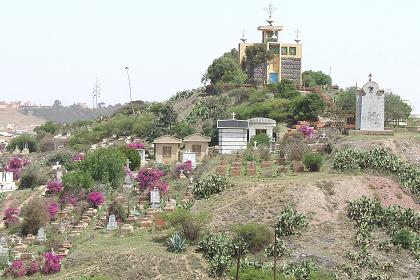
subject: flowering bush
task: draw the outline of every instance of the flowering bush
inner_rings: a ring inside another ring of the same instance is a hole
[[[25,264],[22,260],[18,259],[13,261],[12,262],[9,268],[10,273],[15,277],[17,278],[22,277],[26,275],[27,271]]]
[[[54,219],[56,216],[58,212],[59,208],[58,204],[55,202],[48,202],[47,205],[47,211],[50,219]]]
[[[44,260],[44,264],[42,268],[42,273],[47,274],[51,274],[59,272],[61,269],[61,261],[60,263],[61,257],[52,252],[48,252],[43,254]]]
[[[167,183],[161,181],[161,179],[164,175],[163,171],[156,169],[150,168],[148,169],[141,169],[138,174],[136,178],[136,179],[139,184],[139,186],[140,190],[144,191],[145,190],[149,191],[155,188],[161,191],[162,192],[167,192],[167,191],[169,187]]]
[[[142,143],[136,142],[132,142],[127,145],[127,146],[132,149],[144,149],[145,147],[146,146]]]
[[[40,269],[40,265],[38,261],[34,260],[30,262],[27,267],[27,275],[31,275],[37,273]]]
[[[8,226],[17,223],[19,220],[18,215],[19,217],[19,209],[17,208],[9,207],[4,210],[4,222],[6,226]]]
[[[90,192],[88,195],[88,199],[89,203],[93,205],[93,207],[97,208],[100,205],[104,203],[105,199],[104,195],[100,192]]]
[[[85,154],[83,153],[79,153],[73,156],[73,161],[83,161],[85,158]]]
[[[67,192],[63,194],[60,201],[61,204],[70,204],[74,206],[76,205],[78,201],[78,197],[74,194]]]
[[[52,181],[49,181],[47,185],[47,193],[51,194],[55,194],[60,193],[63,189],[63,184],[60,182],[56,180]]]
[[[19,157],[12,157],[9,162],[7,166],[4,168],[6,172],[12,172],[13,174],[13,178],[14,180],[18,180],[20,177],[21,172],[22,168],[30,163],[30,161],[23,159]]]
[[[181,173],[181,171],[182,169],[184,173],[188,173],[192,172],[193,168],[192,161],[188,160],[183,163],[177,164],[175,168],[175,172],[177,175]]]
[[[298,130],[300,132],[306,137],[304,138],[312,138],[314,134],[314,129],[308,125],[303,125],[305,126],[301,126]]]

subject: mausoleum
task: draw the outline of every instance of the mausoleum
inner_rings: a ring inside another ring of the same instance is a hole
[[[190,152],[195,153],[196,157],[196,161],[199,162],[203,161],[208,154],[210,138],[199,134],[194,134],[184,138],[183,141],[185,145],[184,148],[184,152]]]
[[[272,119],[268,118],[258,117],[260,118],[255,118],[249,119],[249,139],[258,134],[266,134],[270,139],[270,140],[274,141],[275,139],[274,131],[276,126],[276,121]]]
[[[235,115],[233,112],[233,118],[229,120],[217,120],[217,126],[219,137],[218,136],[219,150],[219,154],[231,154],[237,151],[246,149],[248,140],[247,140],[249,124],[248,120],[234,120]]]
[[[157,163],[168,163],[175,162],[179,161],[180,155],[180,151],[182,140],[178,138],[171,136],[166,135],[155,139],[153,143],[154,143],[155,157]]]

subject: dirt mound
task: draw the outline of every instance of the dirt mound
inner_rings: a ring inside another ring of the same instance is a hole
[[[12,124],[19,125],[24,125],[28,126],[39,125],[43,124],[46,121],[39,118],[33,116],[27,115],[25,115],[16,110],[12,109],[0,109],[0,125]]]

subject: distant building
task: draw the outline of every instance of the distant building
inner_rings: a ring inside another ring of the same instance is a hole
[[[155,157],[157,163],[168,163],[175,162],[179,161],[180,155],[180,151],[182,140],[172,136],[163,136],[155,139],[154,141]]]
[[[298,88],[302,83],[302,47],[298,38],[299,32],[297,29],[297,38],[295,39],[295,43],[287,43],[279,42],[279,33],[283,30],[283,26],[273,26],[272,12],[276,9],[271,5],[266,9],[269,13],[268,25],[259,26],[257,31],[261,31],[262,39],[261,43],[266,45],[267,50],[271,50],[274,54],[273,59],[267,63],[266,69],[264,69],[264,65],[261,65],[259,69],[253,69],[254,72],[252,76],[256,76],[264,80],[264,83],[268,84],[273,83],[277,83],[282,79],[287,79],[293,81]],[[246,43],[245,33],[238,48],[240,63],[243,63],[246,56],[245,50],[248,47],[259,43]]]

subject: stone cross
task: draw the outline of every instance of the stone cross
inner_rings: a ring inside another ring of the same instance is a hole
[[[232,112],[232,118],[234,121],[236,114],[235,112]]]
[[[259,142],[255,141],[254,142],[254,148],[258,147],[257,146],[257,143]]]
[[[194,177],[192,176],[188,179],[190,179],[190,183],[193,184],[193,181]]]
[[[131,162],[128,158],[126,161],[126,165],[127,169],[131,170],[130,169],[130,167],[129,166]]]

